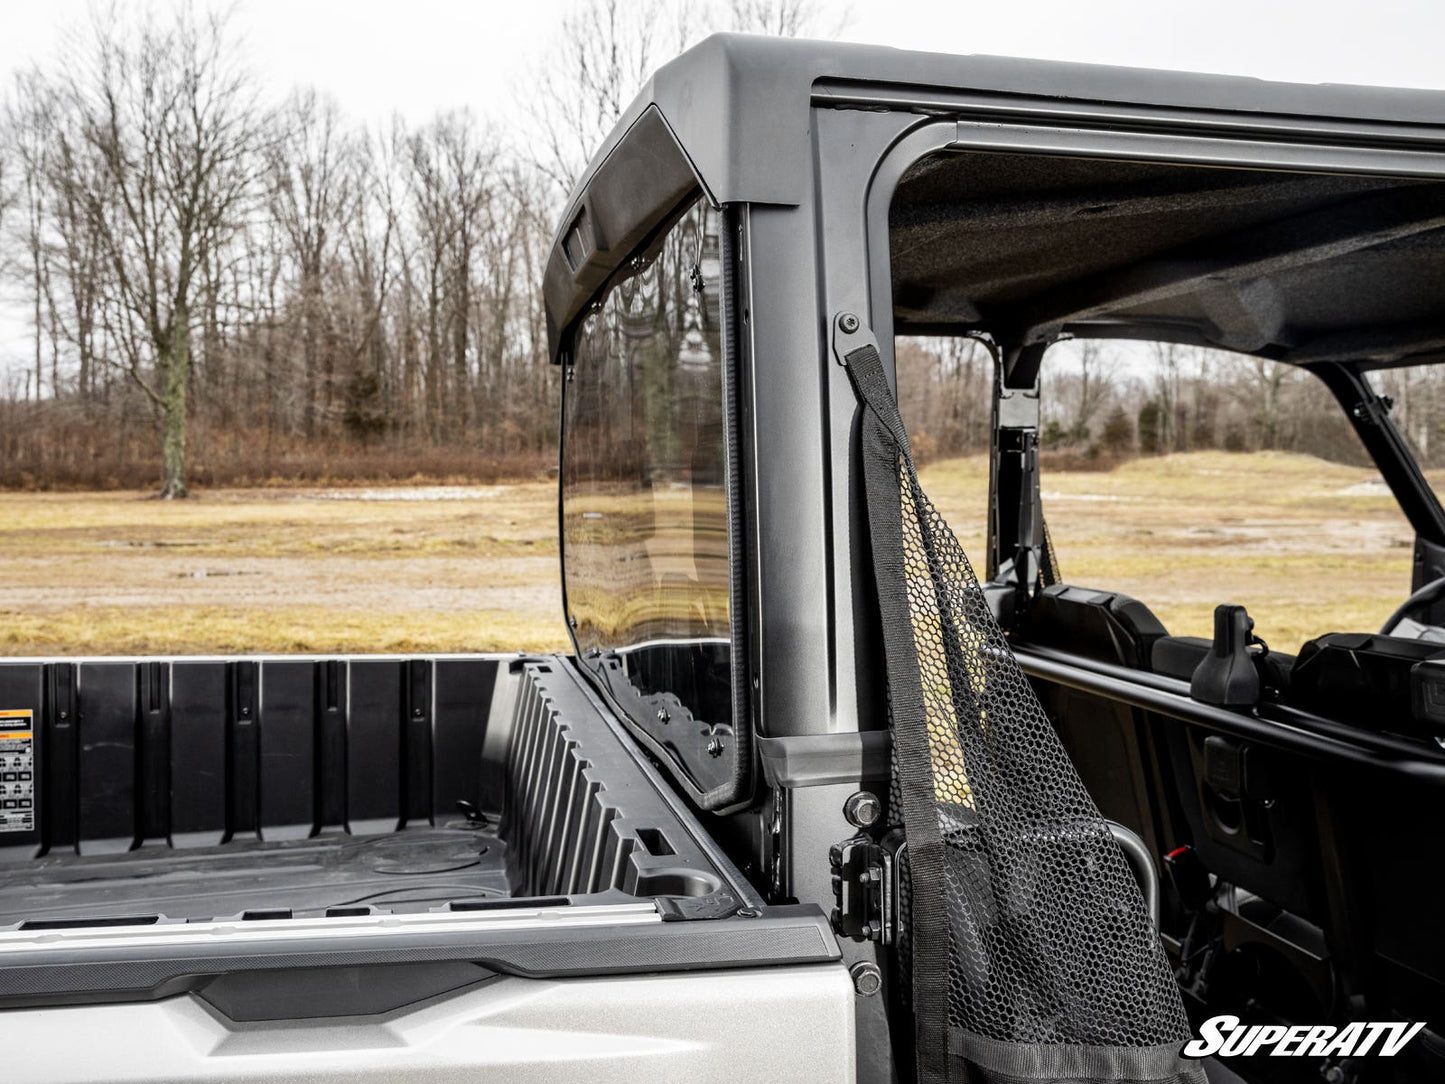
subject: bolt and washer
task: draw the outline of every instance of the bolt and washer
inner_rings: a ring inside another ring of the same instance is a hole
[[[849,823],[855,827],[864,829],[869,828],[877,823],[882,813],[882,805],[877,796],[867,791],[859,791],[850,796],[846,801],[844,807],[844,814]]]
[[[881,990],[882,982],[881,970],[874,964],[863,960],[852,965],[849,970],[857,993],[862,996],[874,996]]]

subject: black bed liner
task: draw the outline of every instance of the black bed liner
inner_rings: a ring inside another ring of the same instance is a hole
[[[825,963],[840,959],[826,916],[815,906],[767,907],[670,792],[566,658],[475,657],[423,659],[250,659],[0,663],[1,710],[33,712],[39,815],[33,839],[0,852],[0,1009],[163,998],[189,990],[247,1018],[277,990],[314,990],[318,971],[335,976],[316,1012],[345,1013],[361,986],[397,998],[399,966],[433,993],[495,973],[552,977]],[[193,761],[203,749],[216,794],[174,769]],[[194,695],[197,686],[226,691],[221,700]],[[88,770],[105,755],[108,774]],[[359,811],[346,797],[370,795]]]
[[[708,910],[734,911],[749,893],[664,789],[565,660],[479,657],[34,661],[0,663],[0,710],[29,713],[34,828],[0,833],[0,929],[136,922],[184,922],[437,911],[540,897],[565,903],[613,902],[630,897],[709,897]]]
[[[512,897],[514,888],[507,871],[506,846],[493,829],[468,828],[464,820],[460,826],[356,837],[341,833],[302,840],[271,842],[247,840],[187,851],[153,846],[115,855],[78,856],[68,852],[0,866],[0,927],[23,922],[29,929],[94,916],[145,918],[154,915],[190,920],[226,917],[269,918],[306,914],[333,914],[346,909],[422,910],[460,900]]]

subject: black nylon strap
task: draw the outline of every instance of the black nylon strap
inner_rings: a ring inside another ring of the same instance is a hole
[[[845,366],[865,408],[862,423],[863,469],[874,573],[883,626],[889,702],[912,889],[912,986],[918,1082],[936,1084],[958,1078],[952,1068],[962,1064],[949,1056],[948,1001],[949,924],[942,889],[945,867],[942,841],[934,799],[934,783],[923,694],[914,641],[902,536],[903,497],[901,476],[905,468],[912,473],[911,454],[901,417],[875,347],[868,345],[846,355]]]

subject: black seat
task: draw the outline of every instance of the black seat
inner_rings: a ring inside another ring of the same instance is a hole
[[[1241,958],[1262,969],[1301,968],[1309,974],[1298,982],[1292,972],[1288,981],[1306,991],[1294,1001],[1319,1014],[1328,998],[1329,968],[1314,965],[1325,952],[1320,926],[1324,908],[1312,776],[1255,743],[1241,742],[1173,718],[1142,711],[1098,694],[1041,682],[1040,696],[1081,776],[1104,815],[1131,828],[1145,840],[1156,863],[1167,853],[1188,845],[1209,873],[1235,887],[1234,900],[1239,917],[1231,932],[1242,947]],[[1041,591],[1018,638],[1026,645],[1049,647],[1149,674],[1158,658],[1169,675],[1186,680],[1210,643],[1173,637],[1143,603],[1118,593],[1057,584]],[[1168,940],[1183,942],[1192,917],[1166,876],[1162,901],[1162,929]],[[1274,958],[1282,938],[1270,930],[1283,924],[1306,949],[1281,966]]]
[[[1185,844],[1214,878],[1220,906],[1212,935],[1223,939],[1202,1010],[1315,1022],[1361,1019],[1445,1020],[1445,941],[1432,933],[1438,910],[1433,858],[1445,849],[1445,820],[1438,816],[1445,788],[1428,780],[1405,779],[1384,770],[1293,753],[1124,705],[1103,696],[1040,681],[1040,696],[1087,787],[1105,815],[1144,837],[1154,858]],[[1334,634],[1305,645],[1298,658],[1271,652],[1263,681],[1285,707],[1432,745],[1430,725],[1411,706],[1411,669],[1423,660],[1440,669],[1440,686],[1445,690],[1445,648],[1375,635]],[[1111,592],[1060,584],[1041,591],[1025,625],[1013,633],[1020,646],[1050,647],[1090,659],[1187,681],[1211,645],[1208,640],[1170,636],[1142,602]],[[1427,1033],[1390,1067],[1395,1081],[1441,1079],[1436,1039]],[[1162,926],[1167,941],[1182,942],[1193,921],[1165,877]],[[1210,1067],[1210,1080],[1238,1080],[1229,1066]]]
[[[1040,683],[1039,696],[1084,783],[1106,818],[1124,825],[1142,838],[1156,862],[1174,837],[1161,763],[1142,712],[1113,700],[1059,685]],[[1026,623],[1015,636],[1024,644],[1055,648],[1097,661],[1146,670],[1154,642],[1168,633],[1145,604],[1122,594],[1056,583],[1043,589],[1035,599]]]

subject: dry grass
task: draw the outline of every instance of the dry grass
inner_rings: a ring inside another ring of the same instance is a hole
[[[555,650],[566,644],[557,582],[555,488],[547,483],[443,488],[216,490],[190,502],[160,503],[130,493],[0,494],[0,655],[55,654]],[[1067,581],[1117,589],[1145,600],[1175,633],[1208,635],[1213,605],[1224,600],[1247,603],[1263,636],[1284,651],[1325,630],[1374,630],[1409,590],[1411,531],[1373,473],[1296,455],[1205,452],[1129,462],[1107,472],[1046,471],[1044,503]],[[956,528],[969,554],[982,555],[987,461],[972,457],[932,464],[923,471],[925,487]]]
[[[544,483],[500,486],[209,491],[193,501],[164,503],[122,493],[0,495],[0,653],[53,654],[554,650],[566,643],[557,581],[555,487]]]
[[[1294,652],[1304,640],[1328,631],[1373,631],[1409,592],[1413,533],[1375,472],[1295,454],[1202,452],[1130,461],[1108,472],[1046,472],[1043,479],[1044,507],[1066,582],[1118,590],[1146,601],[1175,635],[1210,635],[1213,607],[1222,601],[1247,604],[1261,636],[1282,650]],[[922,472],[924,485],[957,529],[968,553],[981,555],[988,466],[983,456],[932,464]]]

